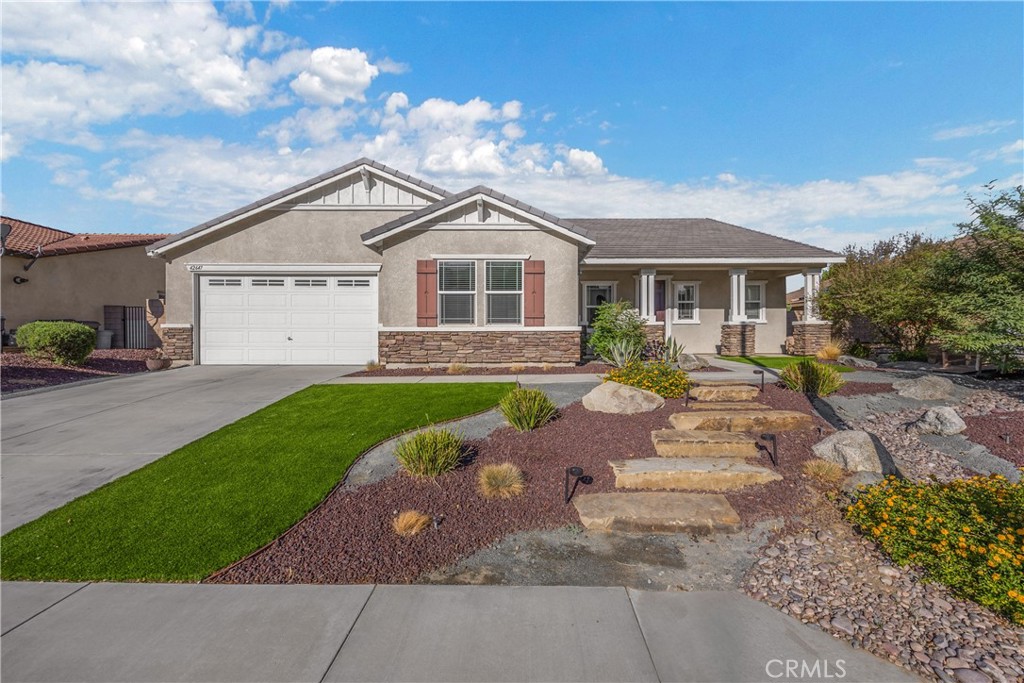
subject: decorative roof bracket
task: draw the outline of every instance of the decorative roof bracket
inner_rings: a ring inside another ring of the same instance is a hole
[[[478,223],[482,224],[485,222],[484,207],[484,200],[481,198],[477,198],[477,211]]]
[[[364,187],[367,192],[371,192],[371,176],[369,172],[366,168],[360,169],[360,173]]]

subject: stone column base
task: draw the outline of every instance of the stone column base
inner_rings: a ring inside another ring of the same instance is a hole
[[[172,360],[193,361],[193,329],[191,325],[172,325],[165,324],[161,326],[162,346],[165,355]]]
[[[665,325],[662,321],[654,324],[646,324],[644,330],[647,343],[663,343],[665,339]]]
[[[755,323],[723,323],[721,330],[721,345],[720,354],[730,356],[750,356],[755,354],[756,327]]]
[[[798,355],[814,355],[825,346],[831,343],[832,325],[828,322],[818,322],[796,321],[793,324],[793,354]]]

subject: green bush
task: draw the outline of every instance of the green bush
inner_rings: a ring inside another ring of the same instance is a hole
[[[791,390],[822,396],[827,396],[842,387],[845,383],[837,369],[808,359],[804,359],[786,366],[780,373],[780,379]]]
[[[399,441],[396,447],[395,455],[402,467],[410,474],[417,477],[435,477],[456,469],[463,459],[463,439],[461,435],[451,430],[442,428],[429,428]]]
[[[859,339],[855,339],[847,351],[848,354],[857,358],[865,359],[869,358],[871,352],[869,347],[863,343]]]
[[[664,398],[681,398],[690,386],[686,373],[663,362],[654,362],[650,363],[634,362],[623,368],[613,369],[605,376],[605,380],[635,387],[653,392]]]
[[[595,354],[603,359],[609,357],[611,345],[617,342],[625,342],[642,350],[646,344],[645,325],[643,320],[629,302],[622,301],[618,302],[608,302],[598,306],[592,326],[593,330],[588,339],[588,343]]]
[[[513,428],[520,432],[530,431],[542,426],[552,419],[557,412],[557,408],[543,390],[518,388],[505,395],[499,403],[499,408],[506,419]]]
[[[73,322],[57,322],[37,321],[22,325],[18,328],[16,337],[18,345],[24,348],[28,356],[49,360],[60,365],[82,365],[96,347],[96,332],[87,325]]]
[[[948,585],[956,594],[997,611],[1020,624],[1024,624],[1024,483],[1011,484],[1001,475],[940,483],[914,483],[891,477],[874,486],[863,488],[855,503],[847,507],[846,518],[872,539],[899,565],[921,566],[929,579]]]

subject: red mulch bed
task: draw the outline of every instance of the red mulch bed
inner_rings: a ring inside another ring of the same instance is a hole
[[[873,395],[893,392],[893,387],[891,383],[855,382],[847,382],[833,395],[844,396]]]
[[[146,371],[145,359],[152,352],[148,350],[122,349],[94,350],[84,365],[77,367],[60,366],[47,361],[34,359],[23,353],[0,353],[0,392],[6,394],[18,391],[65,384],[94,378],[135,373]]]
[[[423,573],[449,565],[513,533],[531,529],[547,529],[580,523],[574,507],[563,502],[563,482],[565,467],[579,465],[594,482],[579,486],[577,493],[614,491],[614,477],[607,461],[621,458],[656,456],[650,434],[654,429],[667,428],[670,414],[684,410],[682,399],[672,399],[656,412],[628,416],[589,412],[578,403],[563,409],[557,419],[539,430],[520,434],[507,427],[494,431],[488,439],[468,443],[472,460],[457,470],[431,481],[418,481],[402,473],[354,490],[335,489],[321,505],[286,534],[261,551],[208,580],[213,583],[408,583]],[[805,492],[799,465],[810,456],[810,445],[820,438],[816,429],[802,434],[780,434],[779,450],[784,481],[727,495],[747,524],[768,517],[790,516],[799,512]],[[507,461],[517,464],[527,477],[525,494],[509,501],[487,501],[476,493],[476,477],[481,465]],[[393,515],[412,508],[441,519],[437,529],[429,528],[413,538],[398,537],[390,528]],[[774,408],[811,411],[806,397],[769,385],[764,400]],[[762,454],[763,465],[770,461]]]
[[[1019,466],[1024,467],[1024,412],[998,412],[980,416],[963,416],[964,421],[967,425],[967,429],[964,434],[970,441],[985,446],[990,452]],[[1009,435],[1010,440],[1009,444],[1003,439],[1003,435]]]

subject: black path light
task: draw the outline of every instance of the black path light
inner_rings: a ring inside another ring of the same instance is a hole
[[[774,466],[778,467],[777,446],[777,436],[773,433],[764,433],[759,436],[763,440],[771,441],[771,448],[769,451],[770,458]]]
[[[1009,445],[1011,442],[1011,435],[1007,433],[1008,434],[1002,434],[1001,437],[1005,444]]]
[[[763,370],[753,370],[753,374],[760,375],[760,392],[763,393],[765,385],[765,374]]]
[[[564,500],[565,504],[568,504],[573,494],[574,494],[577,483],[583,478],[583,469],[578,466],[571,466],[566,468],[565,472],[564,487]],[[572,489],[570,492],[570,477],[574,480],[572,485]]]

